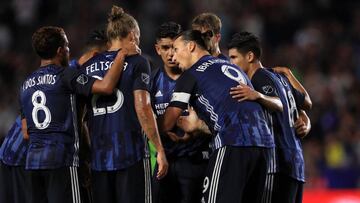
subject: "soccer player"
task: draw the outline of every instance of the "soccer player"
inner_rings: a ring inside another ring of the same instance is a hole
[[[29,193],[29,172],[25,170],[25,166],[26,154],[28,146],[28,141],[24,139],[23,135],[21,131],[21,119],[19,115],[15,122],[9,131],[0,149],[0,202],[23,203],[30,202],[31,197]]]
[[[165,150],[166,156],[169,163],[169,167],[167,176],[160,180],[153,178],[153,192],[154,202],[180,202],[185,203],[200,202],[201,196],[202,182],[204,178],[208,160],[210,135],[205,135],[192,138],[179,128],[175,128],[167,135],[162,134],[161,137]],[[180,76],[182,72],[177,63],[172,60],[173,54],[173,39],[181,32],[181,26],[174,22],[166,22],[161,25],[157,31],[155,48],[157,53],[161,58],[164,65],[152,72],[151,100],[154,111],[157,117],[162,116],[171,99],[171,96],[175,87],[176,81]]]
[[[151,202],[150,169],[150,164],[145,152],[146,145],[142,130],[154,145],[157,151],[157,162],[159,170],[156,175],[159,180],[166,175],[168,165],[160,139],[154,114],[152,110],[149,91],[150,89],[150,67],[148,61],[140,55],[136,55],[125,58],[124,70],[118,83],[117,84],[113,95],[104,97],[94,94],[87,104],[88,115],[87,120],[91,142],[92,161],[91,165],[92,169],[92,183],[94,202]],[[118,50],[123,48],[123,46],[130,43],[138,45],[139,43],[140,32],[137,21],[130,15],[124,12],[122,8],[113,6],[108,18],[108,23],[106,32],[110,44],[108,51],[97,55],[84,63],[81,69],[89,76],[97,78],[102,78],[106,73],[110,64],[112,64]]]
[[[209,50],[211,55],[225,60],[230,60],[225,55],[221,53],[219,46],[219,45],[221,38],[221,33],[220,33],[222,25],[221,19],[216,15],[213,13],[201,13],[201,14],[195,17],[192,21],[191,25],[193,30],[198,30],[203,33],[204,33],[208,31],[212,31],[213,35],[210,40],[209,46],[210,50]]]
[[[24,82],[20,90],[20,95],[22,122],[22,131],[25,138],[29,138],[29,146],[26,161],[26,169],[30,170],[30,182],[31,202],[50,202],[54,203],[59,202],[80,202],[79,190],[76,167],[78,167],[78,149],[79,149],[75,103],[75,94],[87,96],[91,94],[111,94],[122,71],[125,56],[128,54],[128,50],[135,50],[135,46],[131,45],[121,50],[117,56],[116,61],[108,73],[103,80],[99,80],[89,77],[74,69],[64,68],[68,66],[69,54],[69,43],[63,28],[48,26],[39,29],[32,35],[32,44],[35,51],[41,58],[39,69],[28,76]]]
[[[79,142],[79,167],[78,171],[80,188],[80,193],[83,203],[92,202],[91,177],[91,168],[90,166],[91,162],[90,143],[90,139],[88,134],[88,130],[84,124],[85,120],[84,119],[85,113],[84,104],[87,98],[85,97],[78,97],[77,99],[78,123],[80,135]],[[101,29],[102,30],[95,30],[90,33],[83,48],[83,53],[78,60],[75,59],[70,61],[69,67],[72,68],[79,69],[81,65],[94,56],[107,50],[107,39],[105,31]]]
[[[270,154],[268,172],[263,202],[284,202],[286,203],[301,202],[302,198],[302,187],[304,180],[304,163],[300,139],[296,134],[297,132],[301,138],[310,131],[310,123],[304,111],[301,111],[301,115],[299,118],[298,113],[300,109],[308,109],[311,105],[311,99],[304,88],[302,92],[293,87],[288,78],[282,75],[271,72],[263,67],[260,61],[261,53],[260,43],[257,37],[248,32],[241,32],[234,35],[228,46],[230,61],[240,67],[249,77],[253,85],[254,89],[241,85],[232,89],[231,94],[239,101],[249,100],[259,102],[267,109],[269,113],[267,118],[269,126],[272,130],[274,135],[276,146],[276,153]],[[283,68],[277,68],[282,72]]]
[[[163,120],[160,124],[162,131],[167,132],[173,128],[182,112],[190,104],[198,114],[200,119],[204,121],[211,131],[214,151],[210,158],[208,167],[203,184],[203,202],[260,202],[266,175],[267,166],[266,161],[266,151],[274,147],[274,142],[266,123],[263,110],[259,103],[248,101],[243,101],[239,103],[230,96],[229,91],[232,86],[242,83],[251,86],[250,82],[246,75],[236,66],[227,61],[209,55],[207,42],[212,36],[212,32],[202,33],[196,30],[189,30],[180,34],[174,41],[174,58],[184,72],[177,81],[171,101],[165,112]]]

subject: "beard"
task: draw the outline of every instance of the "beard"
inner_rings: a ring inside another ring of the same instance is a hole
[[[65,67],[69,66],[69,58],[66,56],[64,56],[61,60],[60,62],[61,66]]]
[[[177,75],[182,73],[184,71],[178,66],[174,66],[176,67],[172,67],[170,70],[170,72]]]

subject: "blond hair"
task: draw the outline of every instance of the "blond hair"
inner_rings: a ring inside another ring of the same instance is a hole
[[[138,28],[138,24],[134,17],[124,12],[124,10],[120,7],[113,5],[111,11],[108,16],[108,22],[106,32],[107,36],[109,40],[120,38],[120,39],[125,37],[133,30]]]

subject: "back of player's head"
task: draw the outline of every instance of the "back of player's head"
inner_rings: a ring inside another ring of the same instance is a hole
[[[255,57],[259,59],[261,56],[261,49],[259,39],[254,34],[244,31],[242,32],[240,32],[233,35],[231,40],[229,44],[228,45],[228,49],[232,49],[233,48],[237,49],[240,53],[245,54],[251,51],[252,52],[254,53]]]
[[[202,13],[194,18],[191,25],[192,27],[192,29],[200,30],[204,29],[213,31],[214,34],[220,34],[220,32],[222,25],[220,18],[216,15],[212,13]]]
[[[185,41],[192,41],[196,43],[201,49],[208,51],[210,51],[211,47],[210,46],[210,40],[213,35],[214,35],[212,31],[209,30],[203,33],[202,33],[198,30],[187,30],[182,32],[174,39],[176,39],[180,37]]]
[[[35,32],[32,36],[32,44],[33,48],[38,55],[43,59],[50,59],[56,56],[58,48],[64,46],[65,44],[65,39],[64,37],[65,33],[63,29],[59,27],[49,26],[45,26],[47,27],[42,27],[35,31]]]
[[[157,41],[161,39],[162,38],[170,38],[172,39],[176,37],[181,31],[181,25],[171,21],[167,22],[166,22],[162,24],[161,24],[157,31],[156,35],[156,39]]]
[[[134,17],[124,12],[124,10],[120,7],[114,5],[111,10],[111,11],[108,16],[108,22],[106,32],[107,36],[109,40],[120,38],[124,38],[133,30],[138,28],[138,24]]]
[[[101,48],[106,47],[108,39],[107,41],[107,39],[106,34],[104,30],[100,29],[101,30],[93,30],[89,35],[86,41],[85,45],[86,49],[99,48]]]

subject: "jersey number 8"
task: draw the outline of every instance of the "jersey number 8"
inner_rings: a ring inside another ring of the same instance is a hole
[[[32,111],[32,119],[37,129],[46,129],[49,125],[51,121],[51,114],[49,108],[45,106],[46,102],[46,97],[43,91],[38,90],[32,94],[32,103],[34,107]],[[40,111],[44,111],[45,115],[45,119],[40,123],[38,119],[38,112]]]

